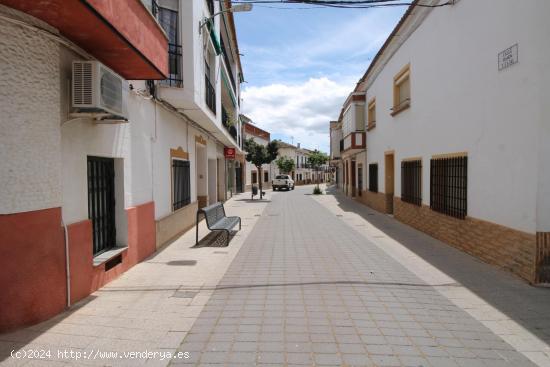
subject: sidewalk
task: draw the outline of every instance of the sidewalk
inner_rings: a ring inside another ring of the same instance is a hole
[[[120,353],[154,351],[165,353],[175,352],[212,294],[212,290],[218,283],[261,215],[269,200],[270,192],[266,200],[250,202],[250,193],[237,195],[225,203],[227,215],[236,215],[242,217],[242,229],[232,238],[229,247],[214,247],[190,248],[195,245],[195,227],[142,263],[138,264],[120,277],[73,306],[67,311],[43,323],[8,334],[0,334],[0,366],[20,366],[93,365],[166,366],[171,358],[161,359],[166,353],[149,359],[121,357]],[[16,359],[9,357],[12,349],[37,350],[52,350],[51,358],[39,359]],[[81,358],[58,358],[58,351],[81,352]],[[115,358],[103,358],[106,354],[95,354],[112,351],[120,354]],[[208,233],[203,220],[200,225],[200,239]]]
[[[498,269],[444,243],[397,221],[390,216],[378,212],[345,196],[335,188],[330,188],[327,195],[314,197],[317,201],[330,210],[345,223],[388,254],[425,282],[433,286],[441,294],[465,311],[502,339],[539,366],[550,367],[550,289],[531,286],[508,272]]]

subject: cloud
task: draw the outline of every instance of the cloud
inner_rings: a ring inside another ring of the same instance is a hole
[[[403,9],[386,9],[364,13],[358,13],[345,17],[335,16],[327,21],[316,20],[309,18],[303,18],[301,25],[293,24],[290,17],[288,28],[297,28],[291,37],[278,30],[271,32],[264,31],[261,27],[257,29],[254,38],[246,39],[241,42],[240,48],[246,55],[243,59],[245,75],[248,81],[257,85],[265,85],[282,81],[304,81],[311,77],[326,76],[335,79],[344,72],[346,76],[354,75],[357,80],[366,68],[376,52],[381,46],[401,15]]]
[[[403,13],[404,8],[384,9],[363,12],[337,9],[313,11],[286,11],[282,17],[270,10],[259,8],[253,12],[254,17],[244,17],[238,20],[240,50],[246,55],[242,58],[245,78],[249,84],[244,84],[241,94],[243,101],[241,108],[258,126],[270,132],[273,137],[296,143],[300,142],[306,148],[329,150],[329,121],[337,118],[344,101],[366,69],[374,56]]]
[[[314,149],[318,148],[328,152],[328,137],[329,121],[337,118],[343,103],[348,94],[352,91],[355,83],[350,80],[343,82],[337,82],[324,77],[319,78],[311,78],[301,83],[286,84],[278,83],[265,86],[257,86],[246,87],[242,92],[242,112],[248,116],[260,127],[277,136],[293,137],[294,143],[300,142],[303,147]]]

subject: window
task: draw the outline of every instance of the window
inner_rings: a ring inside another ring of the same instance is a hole
[[[420,206],[422,202],[422,191],[421,180],[422,164],[421,160],[410,160],[401,162],[401,200],[413,204]]]
[[[269,180],[269,175],[267,171],[265,171],[264,174],[264,182],[268,182]]]
[[[367,131],[373,129],[376,125],[376,102],[375,98],[372,98],[370,102],[368,103],[367,122]]]
[[[374,164],[369,164],[369,191],[374,192],[378,192],[378,164],[376,163],[372,163]]]
[[[189,204],[191,199],[190,190],[190,164],[188,160],[172,159],[172,201],[173,211],[181,208]]]
[[[432,158],[430,166],[430,207],[435,211],[461,219],[464,219],[467,214],[467,156],[459,156],[456,157]]]
[[[251,175],[252,184],[256,184],[257,182],[257,172],[252,172]]]
[[[93,257],[116,246],[115,194],[115,164],[113,158],[93,157],[88,155],[87,159],[88,185],[88,217],[92,223],[93,245]]]
[[[411,98],[410,93],[410,65],[406,65],[394,78],[393,93],[393,101],[392,116],[393,116],[406,109],[410,106],[410,102]]]
[[[179,41],[178,12],[164,7],[158,7],[158,21],[168,37],[168,53],[169,71],[168,78],[162,81],[163,84],[178,87],[183,87],[182,70],[182,48]]]

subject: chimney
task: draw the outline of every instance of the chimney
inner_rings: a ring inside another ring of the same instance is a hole
[[[297,148],[300,149],[300,143],[297,143]]]

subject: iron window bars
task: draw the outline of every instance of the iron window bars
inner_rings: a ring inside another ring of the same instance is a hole
[[[190,162],[185,160],[173,159],[172,162],[172,195],[173,199],[172,201],[173,211],[181,208],[189,204],[191,200],[190,187]]]
[[[92,221],[93,237],[93,255],[95,256],[116,246],[115,206],[114,162],[114,158],[93,157],[88,155],[87,162],[88,190],[88,217]]]
[[[159,23],[166,33],[168,37],[168,61],[169,71],[167,79],[160,81],[160,84],[182,88],[183,87],[182,66],[182,47],[179,41],[179,21],[178,12],[173,10],[158,6],[157,2],[153,2],[153,13],[158,19]]]
[[[374,192],[378,192],[378,164],[376,163],[371,163],[373,164],[369,164],[369,191]]]
[[[467,156],[462,157],[436,158],[431,160],[430,183],[430,207],[435,211],[454,217],[461,219],[465,218],[467,214]]]
[[[420,206],[422,202],[422,187],[421,182],[422,164],[421,160],[414,160],[412,161],[403,161],[401,164],[401,200],[412,204]]]

